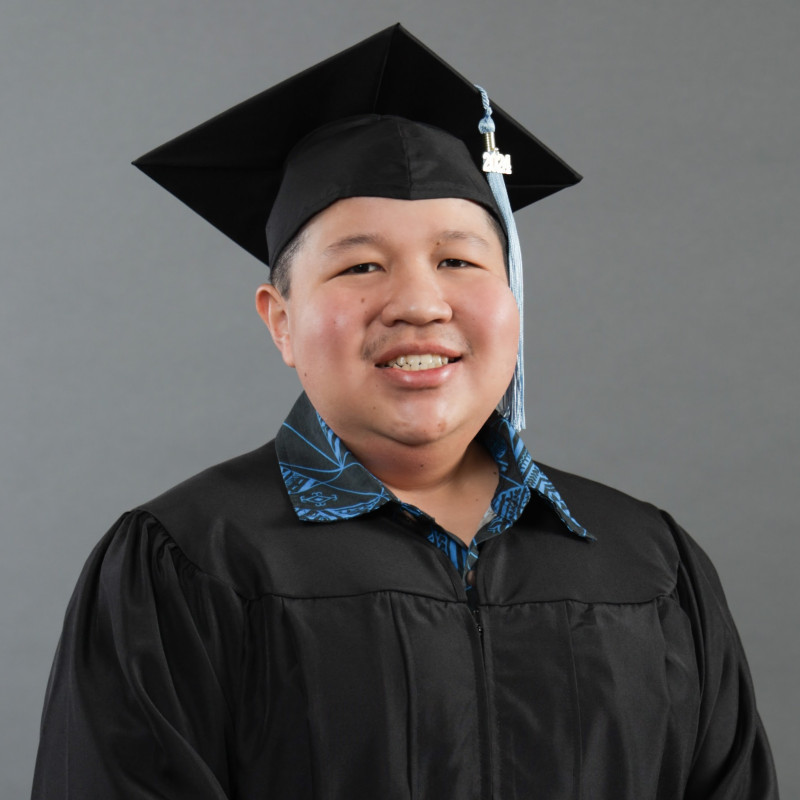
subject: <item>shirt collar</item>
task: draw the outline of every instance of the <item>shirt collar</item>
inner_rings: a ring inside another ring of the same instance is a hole
[[[361,464],[319,415],[303,392],[276,436],[276,449],[282,476],[295,512],[300,520],[310,522],[329,522],[361,516],[397,499],[381,482]],[[533,460],[518,433],[509,422],[497,414],[493,414],[478,435],[498,465],[499,475],[498,487],[491,503],[494,516],[488,525],[489,531],[498,532],[507,528],[517,520],[530,499],[532,492],[547,500],[568,531],[582,538],[594,539],[573,516],[557,489]]]

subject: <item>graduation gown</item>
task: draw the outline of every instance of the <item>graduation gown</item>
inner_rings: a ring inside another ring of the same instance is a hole
[[[122,517],[93,551],[70,602],[47,693],[32,798],[311,800],[528,800],[634,800],[678,798],[705,800],[777,798],[774,773],[741,646],[713,566],[694,541],[661,511],[603,486],[547,467],[546,472],[575,514],[598,539],[590,544],[568,534],[549,504],[534,496],[513,528],[485,542],[476,569],[475,602],[468,602],[462,579],[445,554],[385,506],[355,519],[319,524],[298,522],[283,484],[272,442],[258,450],[213,468]]]

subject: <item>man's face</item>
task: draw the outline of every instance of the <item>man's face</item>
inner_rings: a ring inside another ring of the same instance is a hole
[[[334,431],[355,450],[391,440],[414,446],[442,441],[453,434],[470,440],[488,417],[509,385],[515,365],[519,328],[518,311],[507,281],[502,245],[485,210],[463,199],[401,200],[359,197],[338,201],[308,223],[302,245],[291,265],[291,295],[283,299],[273,287],[261,287],[258,305],[287,364],[294,367],[311,402]]]

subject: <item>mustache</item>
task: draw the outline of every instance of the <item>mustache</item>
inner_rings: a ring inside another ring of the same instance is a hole
[[[374,364],[383,354],[400,346],[411,349],[423,345],[434,353],[438,352],[437,348],[449,351],[454,351],[462,355],[468,355],[472,353],[472,348],[469,342],[461,335],[456,332],[439,331],[435,336],[425,335],[410,336],[406,333],[384,333],[377,338],[365,344],[362,350],[362,359]]]

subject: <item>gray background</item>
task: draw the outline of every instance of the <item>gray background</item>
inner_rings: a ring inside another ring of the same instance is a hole
[[[0,31],[0,376],[0,507],[3,511],[0,604],[2,619],[0,794],[9,798],[28,794],[43,693],[66,602],[89,549],[121,512],[208,465],[271,438],[299,386],[279,360],[253,308],[252,294],[264,271],[259,264],[128,165],[131,159],[236,102],[398,20],[475,81],[587,177],[583,183],[519,214],[528,277],[528,445],[538,459],[592,476],[668,508],[710,552],[722,575],[751,663],[786,797],[800,796],[797,584],[798,409],[798,146],[800,142],[800,6],[793,2],[717,0],[531,2],[311,0],[172,0],[4,0]]]

